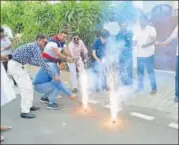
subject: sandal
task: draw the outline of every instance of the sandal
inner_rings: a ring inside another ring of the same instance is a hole
[[[10,126],[1,126],[1,130],[0,128],[1,131],[6,131],[12,129],[12,127]]]

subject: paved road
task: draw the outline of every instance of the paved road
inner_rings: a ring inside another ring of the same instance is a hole
[[[149,110],[137,107],[129,106],[124,106],[123,111],[118,113],[118,119],[115,125],[111,124],[109,113],[110,113],[109,109],[104,107],[99,104],[90,104],[92,111],[86,114],[81,112],[79,103],[72,102],[66,98],[61,99],[56,101],[60,104],[64,104],[64,109],[57,111],[47,110],[45,105],[40,103],[37,96],[35,102],[42,108],[37,112],[35,112],[38,118],[30,120],[22,119],[19,116],[20,109],[19,104],[19,96],[18,98],[5,106],[2,107],[1,113],[1,118],[2,124],[7,124],[12,125],[13,129],[9,131],[2,134],[6,137],[4,144],[20,144],[24,143],[35,144],[35,143],[40,144],[76,144],[87,143],[91,144],[96,143],[104,144],[111,143],[115,144],[116,143],[121,144],[119,143],[131,144],[129,143],[138,144],[178,144],[178,129],[170,127],[169,126],[170,123],[176,123],[176,120],[172,120],[166,113]],[[146,121],[147,117],[140,114],[147,114],[149,118]],[[154,118],[150,118],[151,115]]]

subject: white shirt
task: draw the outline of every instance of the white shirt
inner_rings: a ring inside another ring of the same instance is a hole
[[[62,47],[58,47],[58,45],[54,42],[48,42],[46,46],[45,47],[43,52],[44,52],[51,56],[55,58],[57,57],[55,53],[53,52],[53,48],[59,48],[57,49],[61,52],[63,49],[64,48],[66,47],[65,44],[63,48]]]
[[[156,35],[156,31],[154,27],[148,25],[143,29],[140,28],[137,32],[136,30],[136,34],[135,32],[133,39],[135,41],[137,41],[137,57],[149,57],[153,55],[154,55],[155,50],[155,46],[153,45],[148,46],[150,47],[143,48],[141,47],[142,45],[147,43],[150,42],[150,38],[152,37],[156,37],[157,33]]]
[[[73,56],[71,57],[80,57],[80,54],[81,52],[88,53],[88,51],[82,40],[79,40],[79,44],[76,44],[72,41],[69,43],[68,48],[69,53]]]
[[[8,46],[12,44],[11,40],[7,37],[5,37],[1,39],[1,51],[1,56],[3,56],[7,55],[12,54],[12,48],[6,49],[2,49],[3,48]]]
[[[13,36],[11,28],[5,25],[6,26],[2,26],[3,29],[4,27],[4,34],[11,39],[13,39]]]

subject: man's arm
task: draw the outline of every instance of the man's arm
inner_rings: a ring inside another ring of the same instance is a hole
[[[30,64],[33,65],[39,66],[43,68],[44,68],[45,71],[54,79],[58,81],[60,80],[59,76],[56,75],[55,72],[54,72],[50,69],[49,65],[45,63],[41,57],[41,52],[39,47],[34,47],[32,51],[33,55],[33,58]]]
[[[96,50],[92,50],[92,55],[95,60],[99,62],[101,60],[97,57],[96,53]]]
[[[1,50],[5,50],[11,48],[12,47],[12,43],[10,39],[9,38],[5,38],[7,42],[9,45],[4,47],[1,47]]]
[[[81,56],[84,61],[87,61],[88,57],[88,50],[85,45],[83,41],[82,40],[80,41],[81,45],[81,50],[82,48],[81,52]]]
[[[81,40],[82,51],[86,54],[88,53],[88,50],[85,45],[83,41]]]
[[[142,48],[145,48],[155,44],[156,42],[156,38],[157,34],[155,28],[152,28],[150,31],[150,40],[146,43],[142,45]]]
[[[165,41],[161,42],[157,42],[156,44],[162,46],[168,45],[169,44],[178,37],[178,26],[177,26],[172,33]]]
[[[155,44],[156,42],[156,38],[157,37],[154,36],[150,37],[150,41],[142,45],[142,48],[145,48]]]
[[[95,60],[99,62],[100,62],[100,60],[97,56],[96,54],[97,44],[98,46],[97,42],[98,44],[97,40],[96,40],[93,45],[92,47],[93,51],[92,49],[92,55]]]
[[[8,55],[7,55],[2,56],[1,54],[0,60],[3,61],[7,61],[8,59]]]
[[[69,57],[63,54],[59,51],[59,48],[54,48],[52,49],[55,54],[62,59],[63,59],[69,62],[72,62],[72,59]]]

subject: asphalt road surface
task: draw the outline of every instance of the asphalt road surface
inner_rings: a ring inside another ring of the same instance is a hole
[[[35,113],[37,117],[34,119],[20,119],[20,103],[19,98],[2,107],[1,110],[1,124],[6,125],[11,125],[13,130],[1,133],[6,138],[2,144],[70,144],[136,144],[178,144],[178,131],[177,120],[174,120],[168,116],[168,114],[149,109],[149,110],[142,108],[131,106],[124,106],[122,111],[118,112],[118,116],[115,124],[112,123],[109,109],[94,103],[94,102],[90,104],[90,109],[88,109],[86,114],[79,103],[71,101],[67,98],[59,99],[56,101],[60,104],[65,106],[63,110],[47,110],[46,105],[39,102],[39,97],[36,97],[35,101],[37,105],[41,107],[41,109]]]

